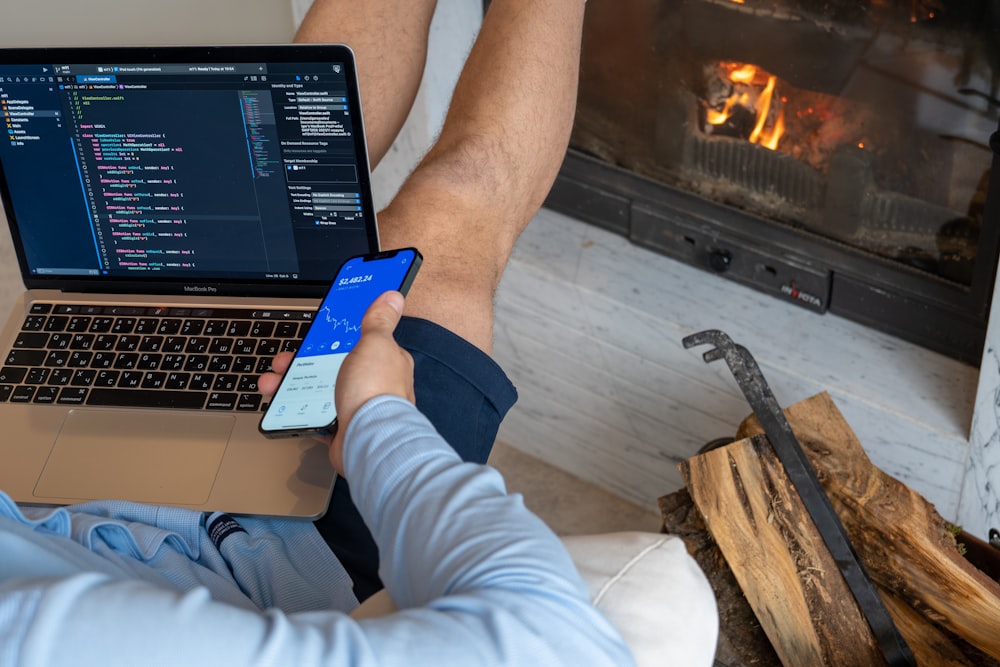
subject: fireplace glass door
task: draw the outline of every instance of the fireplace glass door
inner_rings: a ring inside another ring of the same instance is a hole
[[[917,304],[940,302],[945,309],[955,305],[954,293],[983,302],[989,295],[996,264],[996,220],[985,219],[993,152],[989,144],[1000,114],[1000,2],[988,0],[588,0],[581,85],[571,151],[686,194],[784,230],[776,237],[775,257],[789,256],[783,249],[796,234],[822,250],[818,255],[837,258],[818,268],[806,257],[798,284],[780,286],[786,296],[802,287],[817,311],[835,307],[836,287],[809,281],[810,271],[849,274],[894,274],[886,283],[905,284],[902,297]],[[725,242],[709,252],[710,267],[724,271],[739,252]],[[743,271],[759,271],[769,253],[753,231],[754,266]],[[655,193],[639,207],[665,222],[677,216],[659,209]],[[958,318],[984,318],[985,303],[974,303]],[[636,188],[627,186],[611,196],[631,197]],[[910,327],[908,316],[887,330]],[[851,256],[861,259],[862,268],[850,269]],[[696,226],[714,217],[703,213]],[[666,235],[684,239],[683,231]]]

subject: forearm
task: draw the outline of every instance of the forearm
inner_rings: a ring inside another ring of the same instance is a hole
[[[587,591],[561,541],[536,517],[524,508],[519,496],[507,496],[501,476],[492,469],[461,462],[418,412],[397,399],[375,399],[350,423],[345,444],[345,470],[360,509],[380,548],[382,563],[380,574],[393,601],[403,612],[392,625],[365,627],[371,644],[388,655],[408,653],[411,664],[492,664],[627,665],[632,661],[615,630],[591,604]]]

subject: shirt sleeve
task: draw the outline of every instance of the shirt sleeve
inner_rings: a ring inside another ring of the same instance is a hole
[[[383,618],[357,621],[335,610],[288,614],[273,609],[262,613],[214,601],[204,588],[180,592],[95,571],[0,582],[0,663],[26,665],[87,664],[199,664],[391,665],[404,664],[463,665],[631,665],[632,659],[616,631],[589,602],[586,588],[558,539],[514,497],[506,494],[501,476],[487,467],[463,463],[412,405],[401,399],[382,397],[368,402],[352,419],[345,441],[345,469],[358,506],[381,548],[383,580],[399,611]]]

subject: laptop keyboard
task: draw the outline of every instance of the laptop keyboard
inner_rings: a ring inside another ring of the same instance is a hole
[[[260,412],[265,406],[257,389],[257,376],[270,369],[271,358],[279,351],[296,349],[307,329],[313,311],[144,307],[34,303],[0,369],[0,402],[39,403],[73,405],[195,409]]]

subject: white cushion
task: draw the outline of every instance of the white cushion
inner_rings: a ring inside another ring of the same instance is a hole
[[[620,532],[596,535],[572,536],[561,538],[588,587],[593,601],[619,631],[632,651],[638,666],[671,665],[694,667],[713,665],[718,635],[718,613],[714,594],[705,576],[678,537],[656,533],[638,532]],[[395,608],[386,591],[382,590],[364,602],[351,616],[358,618],[370,618],[393,612]]]
[[[718,613],[714,593],[699,566],[687,552],[684,542],[676,536],[644,532],[620,532],[606,534],[564,537],[563,541],[588,587],[595,606],[603,612],[622,635],[640,667],[663,665],[694,667],[713,665],[718,635]]]

